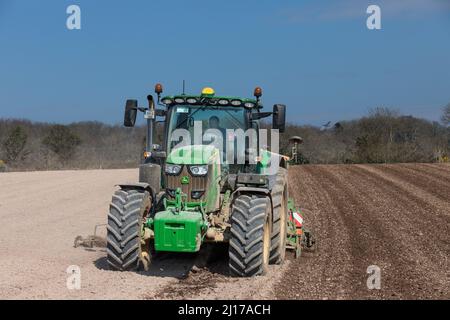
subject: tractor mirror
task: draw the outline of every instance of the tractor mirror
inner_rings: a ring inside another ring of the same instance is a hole
[[[127,127],[134,127],[135,125],[138,107],[138,101],[136,100],[127,100],[125,109],[124,122],[124,126]]]
[[[274,113],[270,112],[259,112],[255,113],[251,113],[250,116],[250,120],[259,120],[270,116]]]
[[[273,129],[278,129],[280,133],[281,133],[285,132],[286,112],[285,114],[286,109],[286,105],[276,104],[273,109],[273,118],[272,125]]]

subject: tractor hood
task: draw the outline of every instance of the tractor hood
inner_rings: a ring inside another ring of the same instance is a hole
[[[205,165],[220,162],[219,151],[216,147],[209,145],[191,145],[177,148],[171,151],[167,158],[166,162],[172,164],[202,165]]]

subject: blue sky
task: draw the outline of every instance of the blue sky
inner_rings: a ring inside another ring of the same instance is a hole
[[[404,113],[435,120],[439,118],[442,106],[450,102],[450,0],[412,0],[274,1],[258,0],[236,1],[160,1],[136,0],[128,1],[84,0],[80,1],[50,0],[40,1],[0,0],[0,117],[28,118],[32,120],[68,123],[76,121],[95,120],[111,123],[121,123],[125,98],[136,98],[144,104],[146,95],[152,92],[155,82],[163,82],[167,94],[179,93],[184,79],[189,93],[197,93],[205,86],[213,86],[218,94],[251,96],[255,85],[264,88],[263,102],[267,108],[276,103],[285,103],[288,107],[288,120],[295,123],[320,125],[326,122],[355,118],[365,114],[371,108],[379,106],[393,107]],[[382,31],[369,31],[366,27],[366,9],[369,4],[378,4],[382,11]],[[66,7],[72,4],[80,5],[82,14],[82,30],[70,32],[66,27]]]

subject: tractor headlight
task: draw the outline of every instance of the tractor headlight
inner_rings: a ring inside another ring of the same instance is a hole
[[[170,175],[176,175],[180,174],[182,167],[181,165],[171,164],[166,164],[165,167],[165,172]]]
[[[240,100],[232,100],[231,103],[231,105],[236,106],[240,106],[242,105],[242,101]]]
[[[173,100],[169,98],[166,98],[162,100],[162,103],[168,105],[172,104],[173,102]]]
[[[247,102],[243,105],[247,108],[253,108],[257,105],[255,103],[251,102]]]
[[[187,103],[192,104],[197,104],[198,102],[196,98],[189,98],[185,101],[187,101]]]
[[[207,175],[208,171],[208,165],[195,165],[193,166],[189,166],[188,168],[190,173],[194,176],[203,176]]]
[[[184,98],[180,98],[178,97],[174,99],[175,103],[179,104],[183,104],[185,103],[185,99]]]

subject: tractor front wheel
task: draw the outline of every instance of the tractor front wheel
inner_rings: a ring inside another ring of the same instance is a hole
[[[229,265],[231,273],[236,276],[247,277],[266,274],[269,262],[271,241],[271,203],[268,197],[253,195],[241,195],[235,199],[232,207],[231,222],[231,238],[229,244]]]
[[[121,271],[137,270],[141,264],[147,270],[150,261],[148,244],[142,240],[143,223],[151,208],[151,196],[147,191],[130,189],[126,190],[122,189],[115,192],[112,199],[108,216],[107,235],[107,261],[111,269]]]

